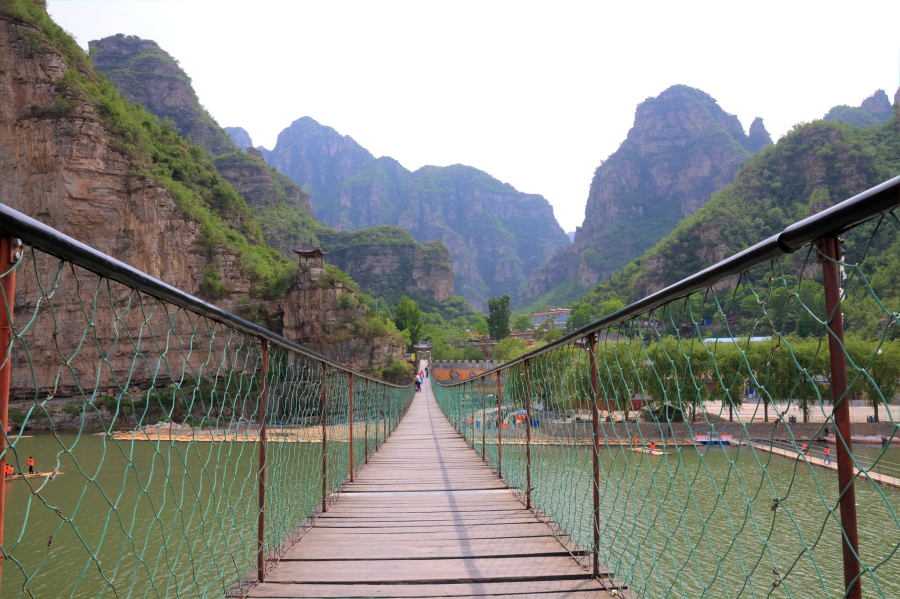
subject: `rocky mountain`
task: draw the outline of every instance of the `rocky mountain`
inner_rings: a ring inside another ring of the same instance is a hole
[[[890,119],[892,112],[891,104],[885,91],[880,89],[863,101],[859,107],[853,107],[846,105],[834,106],[823,118],[827,122],[840,121],[862,127],[867,127],[880,124]],[[895,104],[897,102],[895,93]]]
[[[350,274],[363,288],[385,299],[392,305],[397,303],[402,294],[434,302],[443,302],[453,298],[453,275],[450,253],[444,244],[438,241],[427,242],[421,245],[413,239],[407,231],[399,227],[377,226],[350,232],[346,231],[323,230],[318,236],[323,248],[330,251],[329,261]]]
[[[251,137],[247,131],[240,127],[225,127],[224,129],[229,135],[235,145],[242,150],[253,146]]]
[[[630,302],[656,291],[779,232],[797,220],[813,214],[895,176],[900,170],[900,138],[898,134],[898,109],[895,103],[891,119],[882,124],[862,129],[842,123],[819,121],[797,127],[774,146],[756,155],[737,172],[734,183],[716,192],[702,208],[682,221],[672,233],[622,270],[593,288],[584,299],[596,307],[611,299]],[[893,232],[876,240],[870,248],[868,260],[883,260],[878,278],[879,298],[893,300],[884,305],[893,305],[900,300],[900,242]],[[846,246],[849,252],[865,250],[869,243],[870,230],[850,233]],[[847,304],[851,314],[857,305],[870,304],[869,298],[855,298]],[[814,278],[816,266],[807,264],[808,278]],[[805,260],[805,254],[796,258],[798,273]],[[879,244],[887,238],[894,240],[886,248]],[[729,299],[738,304],[741,298]]]
[[[200,104],[189,77],[172,57],[151,40],[144,40],[138,37],[119,35],[89,42],[90,54],[94,68],[105,74],[126,97],[140,104],[161,119],[170,119],[175,125],[177,132],[195,144],[214,154],[221,154],[235,149],[229,135],[223,131]]]
[[[541,306],[550,298],[558,302],[573,299],[598,282],[618,271],[673,230],[681,219],[697,211],[715,191],[732,182],[739,165],[772,142],[760,118],[755,119],[747,136],[737,117],[727,113],[705,92],[682,85],[676,85],[637,106],[633,127],[619,148],[596,169],[589,193],[584,224],[576,230],[573,248],[558,250],[554,256],[531,274],[525,296]]]
[[[1,0],[0,11],[0,193],[6,204],[158,279],[231,310],[242,311],[247,306],[266,306],[318,292],[305,289],[296,278],[296,262],[286,259],[266,243],[262,227],[253,212],[200,147],[190,145],[174,131],[174,126],[128,100],[97,72],[76,42],[48,17],[42,4],[23,0]],[[134,354],[120,343],[121,326],[141,330],[140,310],[124,308],[136,299],[125,288],[115,285],[99,300],[93,320],[101,324],[89,328],[92,341],[80,350],[85,325],[83,290],[104,288],[90,272],[78,271],[79,281],[67,269],[52,293],[53,310],[41,310],[25,335],[30,353],[16,352],[12,395],[35,400],[31,371],[52,390],[40,389],[61,399],[79,393],[73,373],[83,388],[115,386],[107,369],[97,373],[98,347],[118,349],[107,356],[113,373],[129,372]],[[343,338],[319,340],[324,351],[340,354],[349,341],[359,355],[387,361],[384,345],[395,347],[389,359],[398,359],[405,349],[395,332],[364,310],[363,316],[351,300],[343,300],[333,309]],[[45,293],[31,271],[22,271],[16,290],[16,312],[28,313]],[[184,318],[175,331],[202,344],[202,332],[192,332]],[[34,265],[44,277],[54,266],[52,260],[39,254]],[[263,323],[287,331],[276,310],[269,310]],[[142,386],[153,380],[153,372],[140,371],[130,381]],[[285,195],[300,203],[303,197],[291,182]],[[360,367],[376,371],[389,364],[371,361]],[[58,381],[61,355],[72,356]],[[257,155],[263,174],[273,172]],[[253,198],[253,188],[244,191]]]
[[[310,205],[310,196],[288,177],[266,163],[261,151],[252,147],[252,141],[247,131],[239,127],[221,128],[202,107],[188,77],[173,58],[154,42],[122,34],[90,42],[92,60],[128,98],[143,105],[159,118],[171,120],[179,130],[214,156],[213,166],[252,209],[266,242],[292,262],[297,259],[292,249],[312,240],[321,244],[352,277],[358,277],[365,291],[393,301],[405,293],[429,302],[441,302],[453,298],[453,275],[445,262],[446,248],[424,247],[409,236],[407,232],[396,227],[357,236],[336,235],[334,230],[321,224],[313,215]],[[350,254],[350,247],[363,259],[341,259]]]
[[[450,249],[456,289],[476,310],[485,310],[487,297],[506,293],[516,299],[523,289],[529,272],[560,248],[570,245],[567,237],[556,221],[550,205],[543,196],[523,193],[477,169],[461,165],[442,167],[426,166],[412,173],[391,157],[376,158],[354,140],[308,117],[303,117],[281,132],[274,150],[262,152],[268,161],[310,193],[313,211],[322,222],[339,230],[350,231],[377,225],[396,225],[408,230],[419,242],[440,240]]]

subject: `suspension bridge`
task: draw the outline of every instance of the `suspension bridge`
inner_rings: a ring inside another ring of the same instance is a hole
[[[316,520],[315,526],[290,548],[266,576],[266,582],[252,588],[248,597],[532,597],[541,599],[625,596],[625,591],[607,580],[599,580],[581,566],[555,537],[550,527],[535,516],[471,449],[444,416],[434,398],[428,378],[398,427],[352,482],[343,487],[340,499]]]
[[[900,299],[876,285],[882,265],[871,250],[891,247],[900,234],[898,177],[792,225],[760,243],[520,357],[468,380],[425,383],[422,393],[351,369],[111,258],[7,206],[0,207],[0,470],[37,467],[36,476],[10,477],[0,489],[0,596],[7,597],[255,597],[610,597],[670,598],[833,597],[900,597],[900,494],[893,485],[900,423],[891,409],[898,372],[880,375],[878,366],[900,341]],[[853,444],[849,399],[861,394],[888,416],[876,432],[886,440],[880,449]],[[745,407],[751,387],[759,408],[794,401],[811,415],[804,432],[777,410],[769,427]],[[826,427],[833,431],[835,464],[796,458],[803,445],[823,436]],[[813,282],[822,289],[822,302],[803,303],[800,290]],[[652,398],[651,410],[636,419],[632,402],[633,396]],[[851,328],[863,320],[880,324],[865,337]],[[812,324],[802,337],[791,326],[800,316]],[[729,343],[704,343],[713,322],[721,329],[713,334]],[[694,444],[694,431],[702,430],[712,445]],[[844,307],[851,332],[844,338]]]

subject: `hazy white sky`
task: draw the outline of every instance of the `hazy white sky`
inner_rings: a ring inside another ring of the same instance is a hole
[[[839,2],[623,2],[379,1],[301,0],[258,2],[223,0],[114,1],[49,0],[49,13],[86,48],[88,41],[121,32],[153,39],[178,60],[192,79],[202,103],[222,126],[244,126],[256,145],[274,146],[278,133],[296,119],[307,115],[353,138],[377,156],[391,155],[412,171],[424,165],[466,164],[483,170],[525,192],[542,194],[553,204],[557,218],[567,232],[581,223],[593,170],[624,140],[638,103],[678,82],[708,91],[725,110],[738,115],[746,131],[754,117],[761,116],[775,139],[799,122],[821,118],[832,105],[857,105],[877,88],[888,89],[891,99],[900,79],[900,38],[890,24],[900,21],[898,0]]]

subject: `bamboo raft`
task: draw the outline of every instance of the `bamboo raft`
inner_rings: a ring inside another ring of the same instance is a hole
[[[45,477],[54,477],[65,473],[61,472],[39,472],[31,474],[18,473],[5,477],[5,481],[9,481],[27,479]]]

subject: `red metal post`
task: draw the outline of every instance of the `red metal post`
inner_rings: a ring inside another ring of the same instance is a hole
[[[587,336],[589,356],[589,361],[591,392],[591,405],[593,448],[592,480],[593,492],[593,545],[592,570],[594,578],[599,577],[599,554],[598,556],[600,523],[599,498],[599,433],[598,383],[595,352],[597,340],[597,333]]]
[[[267,450],[266,446],[267,438],[267,407],[268,385],[268,343],[264,338],[261,342],[262,358],[262,370],[263,376],[259,415],[261,424],[259,438],[259,478],[258,501],[258,548],[257,573],[259,582],[264,582],[265,576],[264,530],[265,520],[265,497]]]
[[[829,332],[829,347],[833,404],[833,418],[837,434],[836,452],[840,498],[839,503],[840,518],[843,531],[842,547],[844,578],[847,599],[861,599],[861,590],[858,535],[850,422],[850,399],[847,395],[847,371],[845,354],[841,302],[841,285],[838,261],[842,258],[841,242],[836,236],[817,240],[816,245],[823,257],[819,258],[823,273],[827,321]]]
[[[498,476],[502,479],[502,420],[501,416],[502,412],[502,398],[501,377],[501,373],[497,372],[497,399],[498,413],[497,417],[498,439]]]
[[[2,429],[0,436],[0,454],[5,450],[7,436],[9,391],[11,374],[11,353],[10,346],[12,338],[12,323],[14,308],[14,296],[16,271],[11,268],[21,257],[21,243],[7,236],[3,236],[0,240],[0,273],[10,272],[2,280],[5,304],[0,307],[0,362],[4,363],[0,371],[0,425]],[[0,545],[3,541],[3,532],[5,497],[5,481],[0,487]],[[0,462],[0,476],[5,476],[6,459],[4,455]],[[0,568],[2,564],[4,556],[0,556]]]
[[[365,431],[364,454],[364,463],[367,464],[368,462],[368,449],[369,439],[368,426],[370,414],[369,409],[368,378],[366,379],[364,392],[365,398]]]
[[[327,368],[326,363],[322,362],[322,385],[320,406],[322,423],[322,512],[327,512],[327,420],[326,416],[327,404]]]
[[[530,365],[530,360],[525,360],[524,364],[525,378],[525,383],[526,425],[526,509],[531,509],[531,454],[530,449],[532,420],[531,415],[531,402]]]
[[[353,377],[352,373],[348,373],[349,383],[349,449],[350,471],[350,482],[354,482],[354,456],[353,433],[354,404],[353,395]]]

